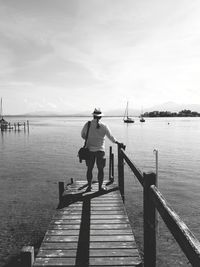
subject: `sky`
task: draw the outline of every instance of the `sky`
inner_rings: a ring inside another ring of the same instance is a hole
[[[93,111],[95,107],[100,107],[104,112],[115,109],[125,109],[127,100],[132,108],[143,109],[169,101],[181,104],[200,104],[200,0],[194,0],[39,0],[0,0],[0,96],[3,100],[3,113],[8,114],[21,114],[39,111],[46,111],[58,113],[69,113],[89,111]]]

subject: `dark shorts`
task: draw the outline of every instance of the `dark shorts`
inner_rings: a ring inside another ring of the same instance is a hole
[[[93,168],[96,160],[97,168],[100,169],[104,168],[106,164],[105,153],[104,151],[91,152],[90,150],[89,160],[88,158],[86,161],[87,168],[88,167]]]

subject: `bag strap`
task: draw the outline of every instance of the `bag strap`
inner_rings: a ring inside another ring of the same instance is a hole
[[[88,126],[87,124],[88,128],[87,126],[87,131],[85,140],[84,147],[86,147],[87,140],[88,138],[89,130],[91,122],[92,121],[88,121]]]

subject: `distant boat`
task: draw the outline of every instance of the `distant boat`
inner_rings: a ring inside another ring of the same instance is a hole
[[[124,118],[123,119],[124,123],[134,123],[134,120],[128,116],[128,101],[127,104],[125,111]]]
[[[0,126],[1,130],[3,130],[7,129],[8,125],[8,123],[3,117],[3,110],[2,103],[2,99],[1,97],[0,110]]]
[[[145,122],[145,120],[142,116],[140,119],[140,122]]]
[[[145,122],[145,120],[143,116],[143,109],[142,109],[140,117],[140,122]]]

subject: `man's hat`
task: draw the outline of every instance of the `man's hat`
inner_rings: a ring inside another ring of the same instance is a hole
[[[103,116],[103,114],[100,109],[101,108],[95,108],[93,113],[91,113],[95,116],[99,117]]]

